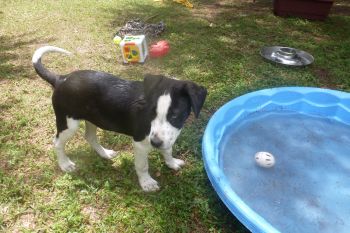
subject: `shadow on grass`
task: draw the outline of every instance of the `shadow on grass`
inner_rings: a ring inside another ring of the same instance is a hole
[[[29,118],[26,114],[20,111],[23,109],[23,98],[29,91],[25,89],[25,85],[21,83],[16,83],[19,81],[33,78],[34,72],[31,62],[32,51],[31,46],[42,40],[39,38],[33,38],[33,33],[23,33],[16,37],[9,35],[0,35],[0,98],[0,123],[0,153],[2,156],[0,157],[1,163],[0,167],[4,168],[9,167],[9,163],[13,163],[20,160],[20,156],[25,156],[27,150],[34,147],[30,145],[19,146],[22,133],[25,133],[25,127]],[[11,90],[11,88],[17,87],[16,90]]]
[[[224,232],[248,232],[232,215],[221,202],[212,190],[204,172],[202,166],[188,167],[179,172],[175,172],[165,166],[163,160],[158,158],[161,154],[153,152],[150,157],[150,175],[159,182],[161,189],[159,192],[151,193],[144,193],[139,186],[136,174],[134,167],[133,158],[131,154],[114,159],[110,161],[100,158],[96,153],[88,149],[79,147],[69,153],[72,160],[76,162],[78,167],[77,171],[71,174],[72,178],[69,185],[66,195],[72,195],[72,193],[79,193],[83,190],[99,190],[99,197],[106,207],[110,216],[117,212],[119,216],[127,204],[128,212],[135,212],[132,218],[123,219],[121,216],[113,220],[125,225],[125,232],[130,228],[134,230],[133,226],[141,226],[156,232],[208,232],[211,227],[219,228]],[[145,208],[150,208],[149,213],[150,216],[143,216],[145,212]],[[110,199],[113,195],[117,199]],[[156,221],[158,225],[151,225]],[[109,193],[105,196],[103,193]],[[156,216],[152,215],[157,212]],[[138,211],[139,208],[143,210]]]
[[[32,38],[34,33],[27,33],[15,37],[10,35],[0,35],[0,80],[11,79],[19,80],[25,78],[31,78],[31,75],[34,74],[31,62],[32,50],[32,45],[40,43],[41,39],[39,38]],[[46,41],[46,42],[50,43],[53,39]]]
[[[258,89],[267,87],[284,86],[288,85],[299,86],[319,86],[334,89],[348,89],[350,85],[348,72],[344,72],[344,68],[350,65],[348,60],[346,54],[350,47],[350,29],[349,25],[350,19],[335,11],[324,21],[311,21],[298,18],[284,18],[274,16],[271,9],[272,3],[268,1],[257,1],[256,3],[246,2],[239,4],[235,7],[235,11],[222,11],[216,15],[216,20],[227,25],[224,34],[233,37],[238,37],[236,46],[241,48],[240,53],[244,53],[248,59],[244,62],[244,66],[250,75],[251,82],[250,86]],[[312,54],[315,58],[315,62],[311,66],[295,69],[288,67],[266,63],[259,55],[259,50],[264,46],[278,45],[299,48]],[[346,11],[348,7],[349,3],[341,2],[335,5]],[[259,9],[265,14],[260,14]]]
[[[310,78],[311,68],[289,70],[284,67],[269,65],[258,55],[261,47],[269,45],[283,45],[305,49],[313,53],[318,47],[313,44],[319,39],[325,39],[323,33],[312,28],[327,28],[327,26],[316,22],[309,22],[301,20],[287,19],[276,17],[272,14],[272,1],[259,1],[255,2],[246,1],[226,5],[219,3],[201,6],[198,12],[204,12],[201,17],[192,17],[197,14],[171,5],[155,8],[137,5],[132,14],[146,18],[159,12],[155,20],[161,20],[164,16],[167,26],[167,30],[163,37],[169,39],[171,46],[171,52],[167,57],[157,60],[150,60],[147,65],[159,67],[166,72],[172,74],[201,83],[209,88],[209,94],[206,106],[211,109],[215,109],[230,98],[255,89],[284,85],[318,85],[325,81]],[[111,15],[120,15],[118,9],[108,9]],[[273,82],[266,82],[270,77],[274,77]],[[221,91],[230,87],[231,92]],[[278,81],[275,77],[287,77]],[[112,20],[112,25],[121,20]],[[305,74],[305,78],[294,78]],[[144,11],[139,12],[138,7]],[[332,21],[329,25],[333,26]]]

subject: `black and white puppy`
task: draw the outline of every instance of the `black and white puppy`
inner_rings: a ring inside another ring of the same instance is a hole
[[[66,75],[58,75],[46,69],[41,62],[41,57],[47,52],[71,53],[63,49],[51,46],[45,46],[36,50],[32,59],[34,67],[39,76],[51,84],[54,88],[52,99],[53,106],[56,117],[57,132],[54,141],[59,166],[63,171],[70,172],[75,169],[75,165],[65,154],[65,145],[78,129],[79,120],[85,120],[85,138],[101,157],[110,159],[116,156],[116,152],[102,147],[97,140],[96,131],[97,127],[131,136],[133,139],[135,159],[135,167],[141,187],[145,191],[155,191],[159,189],[157,182],[151,177],[148,171],[148,154],[152,148],[157,148],[162,152],[167,166],[175,170],[179,169],[184,165],[184,161],[172,157],[172,147],[192,109],[197,118],[205,100],[207,92],[205,88],[189,81],[182,81],[171,79],[158,75],[146,75],[143,81],[127,81],[107,73],[89,70],[79,70]]]

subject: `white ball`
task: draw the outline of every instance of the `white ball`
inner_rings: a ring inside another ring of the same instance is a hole
[[[257,152],[255,155],[255,160],[256,162],[260,167],[269,168],[273,167],[275,163],[275,159],[273,155],[271,153],[267,152]]]

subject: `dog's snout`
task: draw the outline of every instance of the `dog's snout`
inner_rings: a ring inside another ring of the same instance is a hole
[[[158,138],[160,137],[154,136],[156,137],[152,137],[151,142],[152,146],[158,148],[162,146],[163,145],[163,141],[160,139]]]

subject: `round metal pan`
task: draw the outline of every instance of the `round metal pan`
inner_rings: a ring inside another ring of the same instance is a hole
[[[270,61],[285,65],[292,66],[304,66],[309,65],[314,62],[314,57],[310,54],[304,51],[298,49],[287,47],[277,46],[273,46],[271,47],[266,47],[262,48],[260,52],[261,56]]]

